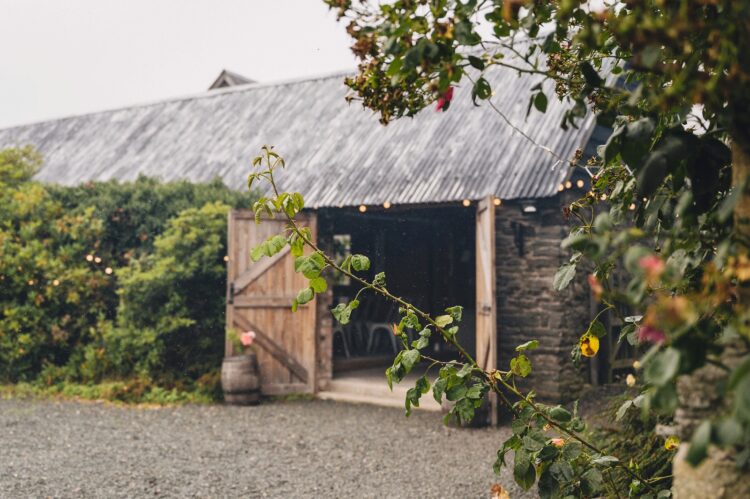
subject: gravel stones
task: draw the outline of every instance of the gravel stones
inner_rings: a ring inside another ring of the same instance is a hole
[[[506,469],[501,477],[494,476],[491,466],[496,452],[507,435],[508,429],[459,429],[444,427],[438,414],[416,412],[407,418],[397,409],[319,401],[268,402],[256,407],[192,406],[149,408],[92,403],[39,400],[0,400],[0,498],[44,497],[323,497],[488,497],[492,483],[501,483],[514,498],[523,497]]]

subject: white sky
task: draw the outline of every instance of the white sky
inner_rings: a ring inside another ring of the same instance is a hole
[[[355,67],[344,25],[336,22],[334,13],[320,0],[0,0],[0,128],[9,126],[200,92],[206,89],[222,69],[226,68],[261,82],[332,72]]]

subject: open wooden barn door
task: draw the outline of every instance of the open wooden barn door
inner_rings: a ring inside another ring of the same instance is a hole
[[[495,246],[495,208],[493,196],[482,199],[478,204],[476,218],[476,361],[483,370],[490,371],[497,368],[497,338]],[[498,406],[496,394],[489,393],[490,415],[489,422],[494,426],[498,421]]]
[[[228,228],[228,274],[226,319],[228,328],[233,327],[240,331],[256,331],[255,343],[259,366],[262,394],[314,393],[316,384],[316,312],[315,301],[300,306],[296,313],[291,312],[291,304],[300,289],[309,284],[301,274],[294,273],[294,260],[288,246],[273,257],[265,257],[254,263],[250,258],[250,250],[272,235],[282,233],[286,222],[282,220],[264,220],[259,224],[255,224],[253,212],[249,210],[232,210],[229,215]],[[317,236],[316,218],[315,213],[300,213],[297,218],[300,225],[310,227],[314,241]],[[227,341],[225,354],[234,355],[232,343]]]

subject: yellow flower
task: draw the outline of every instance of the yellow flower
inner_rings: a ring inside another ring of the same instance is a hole
[[[665,442],[664,446],[666,450],[671,451],[675,450],[679,447],[680,443],[680,441],[678,437],[674,436],[669,436],[665,441]]]
[[[581,337],[580,342],[581,355],[588,357],[592,357],[596,355],[599,349],[599,340],[596,336],[587,333]]]

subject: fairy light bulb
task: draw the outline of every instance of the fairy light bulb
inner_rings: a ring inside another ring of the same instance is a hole
[[[113,269],[110,267],[106,267],[104,271],[106,273],[104,274],[111,275],[113,273]]]
[[[223,258],[224,261],[227,262],[229,261],[229,256],[227,255],[226,254]]]
[[[558,192],[562,192],[565,188],[564,184],[560,183],[562,184],[559,184],[558,188]]]
[[[465,199],[462,201],[462,205],[465,207],[469,207],[471,205],[471,201],[467,199]]]
[[[359,212],[363,213],[366,212],[367,208],[365,205],[360,205],[359,208]]]
[[[91,262],[94,260],[94,256],[90,254],[89,254],[85,256],[86,261]]]
[[[102,262],[102,259],[98,256],[94,258],[94,262],[97,263],[97,264]]]
[[[58,279],[54,279],[52,282],[53,286],[59,286],[60,282]]]
[[[493,203],[496,206],[500,206],[502,204],[502,200],[499,198],[494,198]]]
[[[385,209],[389,209],[391,207],[391,203],[389,201],[385,201],[383,204],[383,208]]]
[[[565,188],[568,189],[572,188],[573,183],[569,180],[565,182]]]
[[[579,188],[583,188],[584,186],[584,181],[581,179],[580,179],[576,182],[576,186]]]

